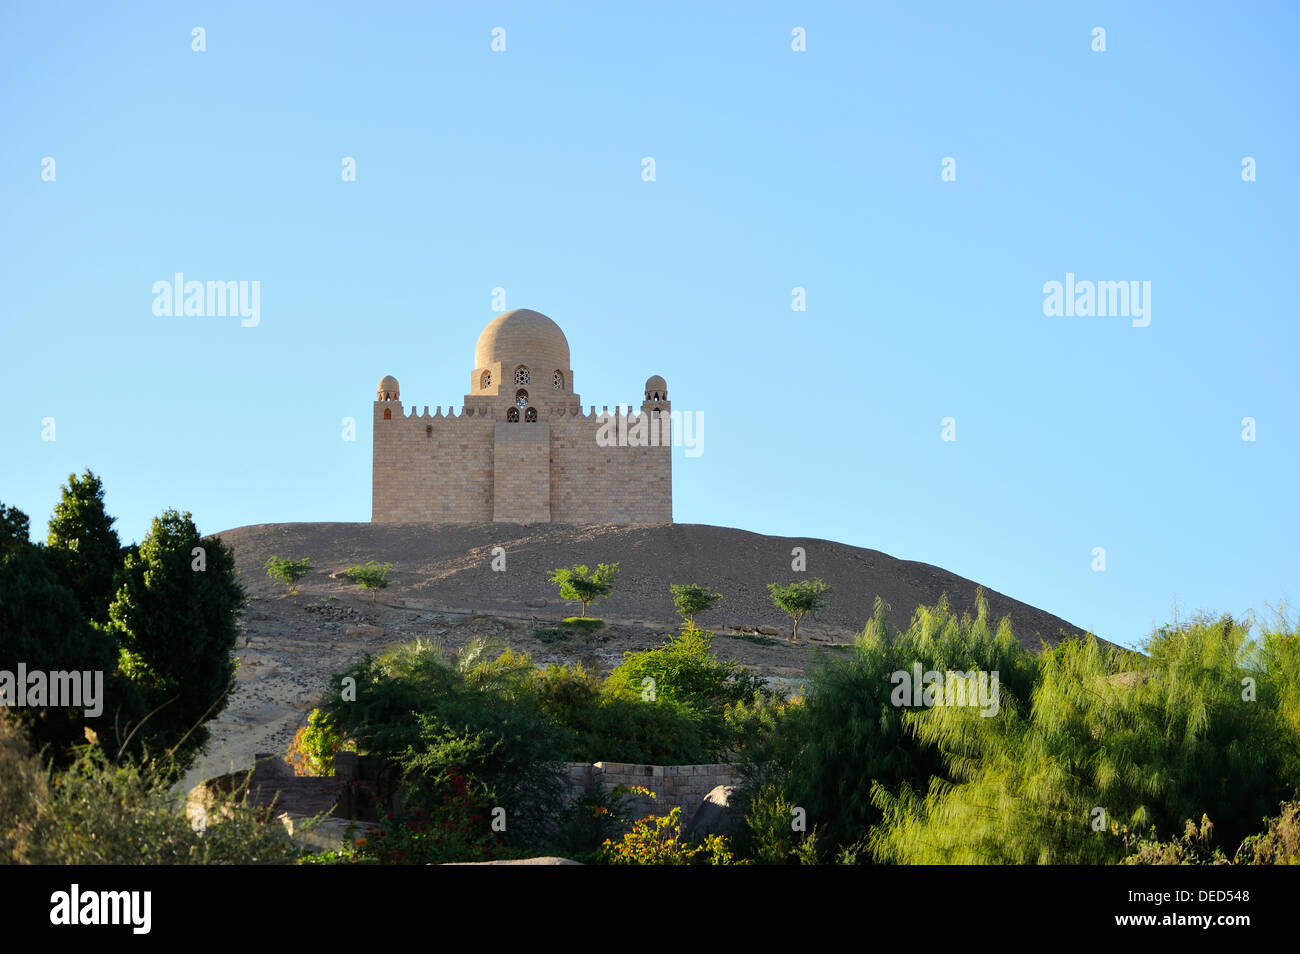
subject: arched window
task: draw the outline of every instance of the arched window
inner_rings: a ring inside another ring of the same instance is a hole
[[[537,409],[533,407],[528,407],[525,411],[524,420],[530,423],[538,421]]]
[[[517,391],[515,398],[515,403],[517,407],[521,409],[526,407],[530,404],[527,390],[521,389]]]
[[[519,420],[519,412],[518,408],[512,407],[507,411],[506,420],[510,423],[517,423]]]
[[[556,391],[564,391],[564,377],[562,371],[556,370],[553,376],[553,386]]]
[[[383,418],[386,420],[391,420],[391,409],[385,407]]]
[[[527,367],[523,366],[519,366],[515,371],[514,376],[515,385],[520,386],[530,384],[530,373]]]
[[[491,385],[491,374],[490,370],[485,370],[480,377],[480,389],[488,389]]]

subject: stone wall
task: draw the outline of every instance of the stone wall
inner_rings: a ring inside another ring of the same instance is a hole
[[[741,780],[737,766],[727,763],[671,766],[602,762],[592,764],[568,763],[565,768],[576,795],[599,790],[607,793],[619,786],[641,786],[655,793],[657,798],[639,796],[627,803],[634,819],[649,815],[666,815],[674,807],[682,807],[682,825],[685,830],[704,796],[718,785],[741,785]]]
[[[372,523],[463,523],[497,521],[536,523],[647,525],[672,523],[671,427],[665,402],[656,446],[601,446],[597,436],[605,419],[593,409],[589,415],[576,408],[542,408],[542,421],[505,423],[499,409],[476,403],[465,406],[460,415],[409,411],[399,399],[373,402]],[[639,415],[616,417],[614,431],[627,434],[639,417],[652,413],[648,402]]]

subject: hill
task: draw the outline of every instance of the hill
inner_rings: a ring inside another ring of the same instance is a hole
[[[772,606],[766,584],[819,576],[833,587],[826,608],[803,623],[800,631],[845,640],[860,632],[877,596],[884,598],[897,622],[904,627],[917,606],[935,603],[944,592],[958,609],[973,609],[977,583],[928,564],[897,559],[881,552],[818,539],[776,537],[710,525],[678,524],[645,527],[484,524],[456,525],[391,525],[344,523],[299,523],[246,526],[219,534],[235,551],[237,563],[255,593],[278,592],[262,570],[268,556],[310,557],[318,570],[328,574],[371,559],[394,564],[387,598],[400,597],[426,608],[552,620],[575,614],[575,605],[563,603],[547,577],[551,569],[576,563],[620,562],[622,573],[612,595],[592,612],[612,622],[673,627],[676,619],[668,584],[696,581],[724,594],[722,602],[698,621],[709,629],[773,629],[787,634],[790,620]],[[1010,616],[1017,638],[1030,649],[1082,632],[1065,620],[995,591],[985,590],[994,617]],[[790,570],[794,547],[806,549],[807,571],[801,574]],[[493,548],[504,547],[506,569],[499,573],[491,569]]]

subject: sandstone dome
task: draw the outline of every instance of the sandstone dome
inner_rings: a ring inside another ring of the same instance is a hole
[[[651,395],[656,395],[661,399],[667,399],[667,388],[665,379],[659,375],[653,375],[645,382],[645,392],[647,399],[651,399]]]
[[[497,316],[484,329],[478,339],[475,354],[475,368],[485,368],[499,362],[507,369],[518,364],[527,365],[548,376],[554,370],[565,370],[569,368],[570,354],[566,337],[558,325],[547,316],[529,309],[517,309]]]
[[[399,397],[399,387],[397,379],[390,375],[382,377],[377,387],[378,397],[379,400],[397,400]]]

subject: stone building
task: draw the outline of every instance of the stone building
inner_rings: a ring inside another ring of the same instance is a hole
[[[459,411],[404,409],[397,379],[387,375],[380,382],[374,407],[372,523],[465,523],[485,521],[575,524],[663,524],[672,522],[670,406],[665,379],[656,375],[646,381],[640,412],[582,411],[574,382],[567,339],[555,321],[535,311],[520,309],[501,314],[486,325],[478,339],[469,390]]]

